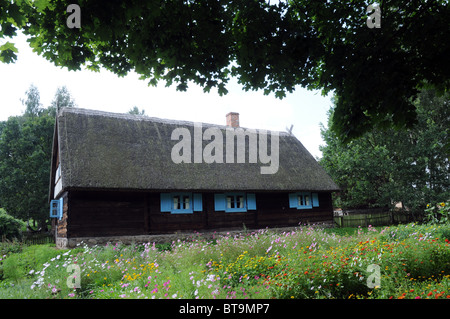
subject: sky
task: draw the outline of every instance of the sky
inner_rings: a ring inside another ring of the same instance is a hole
[[[227,112],[238,112],[240,117],[240,126],[244,128],[264,129],[279,131],[285,131],[293,125],[292,133],[296,136],[314,157],[322,157],[318,145],[325,145],[320,135],[320,123],[327,124],[327,112],[332,104],[330,95],[323,97],[319,91],[309,91],[298,86],[293,93],[287,93],[287,97],[281,100],[272,95],[264,95],[262,91],[244,91],[235,79],[229,80],[227,96],[220,96],[214,88],[208,93],[204,93],[201,87],[191,84],[186,92],[177,92],[175,85],[166,88],[164,82],[159,83],[157,87],[148,86],[146,80],[140,80],[138,75],[133,72],[124,77],[120,77],[106,70],[94,72],[88,70],[72,71],[56,66],[31,50],[24,35],[20,34],[11,40],[19,50],[17,62],[9,64],[0,63],[0,121],[5,121],[9,117],[23,114],[25,107],[21,102],[32,83],[39,89],[42,106],[47,108],[53,99],[57,88],[65,85],[80,108],[119,113],[125,113],[135,106],[145,111],[145,115],[161,118],[225,125]],[[7,41],[0,39],[0,45]]]

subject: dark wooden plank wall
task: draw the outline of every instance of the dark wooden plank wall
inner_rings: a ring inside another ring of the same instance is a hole
[[[71,192],[69,197],[70,207],[68,222],[68,237],[130,235],[140,235],[146,233],[145,224],[145,207],[146,202],[144,193],[96,192]]]
[[[257,217],[257,225],[259,228],[272,227],[297,226],[301,223],[315,223],[333,220],[333,211],[331,193],[318,193],[319,197],[319,207],[314,207],[311,209],[303,209],[289,208],[289,194],[284,192],[282,193],[258,194],[256,196],[258,212]]]
[[[158,233],[186,231],[200,231],[205,228],[206,222],[205,205],[205,201],[203,198],[203,212],[194,212],[191,214],[172,214],[169,212],[160,212],[160,193],[153,193],[148,195],[149,200],[149,212],[148,210],[149,218],[149,233],[159,234]]]
[[[300,223],[313,223],[333,220],[332,198],[330,193],[319,193],[319,207],[306,210],[299,210],[289,207],[288,193],[284,192],[276,193],[256,193],[257,210],[243,213],[230,213],[214,210],[214,192],[203,193],[203,211],[190,214],[173,214],[160,211],[160,193],[120,192],[70,192],[69,197],[70,204],[69,208],[67,232],[69,237],[128,235],[155,234],[188,231],[197,231],[217,229],[243,229],[244,225],[248,228],[257,228],[291,226],[296,226]]]

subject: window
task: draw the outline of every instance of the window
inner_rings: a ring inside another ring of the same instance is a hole
[[[245,197],[243,193],[238,193],[240,194],[226,194],[226,207],[225,211],[228,212],[240,212],[238,211],[245,212],[246,208]]]
[[[62,219],[63,211],[63,198],[58,199],[60,200],[51,200],[50,205],[50,217],[53,218],[57,218],[60,220]]]
[[[219,194],[215,194],[214,198],[215,198],[215,211],[236,212],[246,212],[249,210],[256,210],[256,205],[255,194],[251,193],[252,194],[240,193],[223,193]]]
[[[194,193],[161,193],[161,212],[169,212],[173,214],[191,214],[195,211],[203,211],[202,202],[202,194]]]
[[[298,206],[311,206],[310,203],[310,194],[308,193],[299,193],[301,194],[297,194]]]
[[[190,210],[190,195],[177,195],[173,196],[173,209],[176,210]]]
[[[241,209],[245,208],[245,203],[244,196],[242,195],[227,195],[226,198],[227,203],[227,207],[225,208],[230,209],[241,208]]]
[[[314,207],[319,207],[318,193],[304,192],[298,192],[294,193],[290,193],[289,196],[289,208],[306,209],[311,209]]]

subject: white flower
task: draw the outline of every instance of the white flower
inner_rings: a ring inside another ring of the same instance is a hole
[[[194,293],[195,296],[199,295],[198,294],[198,289],[196,289]]]

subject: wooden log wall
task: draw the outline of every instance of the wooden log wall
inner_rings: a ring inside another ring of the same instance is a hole
[[[98,192],[71,192],[69,198],[70,208],[68,222],[68,237],[128,235],[138,235],[145,234],[145,197],[143,193]]]
[[[58,233],[60,237],[73,237],[156,234],[193,231],[233,229],[254,228],[297,226],[301,223],[315,223],[333,220],[333,213],[331,193],[319,193],[319,206],[311,209],[299,210],[295,208],[289,208],[288,192],[274,193],[256,193],[257,210],[250,210],[246,212],[231,213],[214,210],[214,192],[203,193],[203,211],[186,214],[174,214],[160,211],[160,193],[132,192],[101,192],[71,191],[65,201],[65,214],[62,221],[58,221]]]

